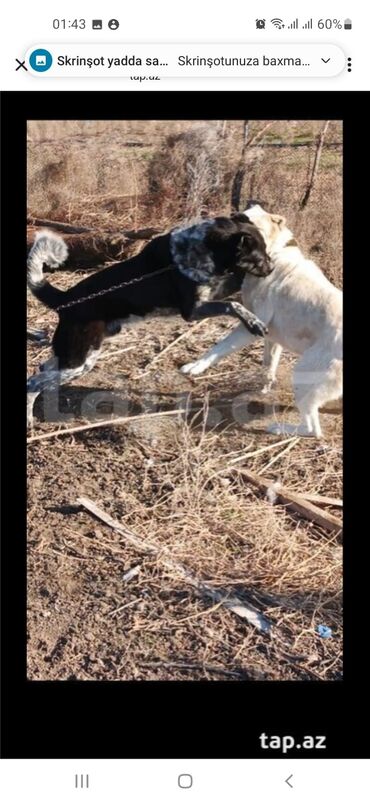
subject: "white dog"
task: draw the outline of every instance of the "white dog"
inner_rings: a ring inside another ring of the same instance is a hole
[[[342,397],[342,293],[324,275],[315,263],[304,257],[286,224],[284,217],[267,213],[257,204],[243,212],[263,235],[274,269],[268,277],[262,279],[247,275],[242,286],[243,303],[268,326],[268,334],[265,340],[264,364],[267,368],[267,384],[263,392],[268,392],[275,380],[277,368],[283,347],[300,355],[294,370],[293,381],[296,403],[301,415],[301,423],[297,427],[286,424],[269,426],[269,431],[278,434],[293,432],[299,435],[321,437],[318,409],[327,402]],[[235,352],[254,341],[255,337],[240,325],[227,336],[215,345],[200,359],[183,367],[182,372],[191,375],[198,375],[227,355]]]

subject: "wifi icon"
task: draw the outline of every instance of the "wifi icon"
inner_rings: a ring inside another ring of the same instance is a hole
[[[281,29],[285,27],[282,19],[278,18],[275,18],[271,20],[271,22],[276,28]]]

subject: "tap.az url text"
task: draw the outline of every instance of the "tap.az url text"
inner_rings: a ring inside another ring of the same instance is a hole
[[[261,748],[265,750],[270,749],[279,750],[284,754],[293,749],[301,750],[300,749],[312,750],[326,749],[326,736],[322,735],[313,736],[309,735],[304,735],[301,739],[297,739],[290,735],[285,735],[281,736],[275,735],[267,735],[266,733],[262,733],[259,737]]]

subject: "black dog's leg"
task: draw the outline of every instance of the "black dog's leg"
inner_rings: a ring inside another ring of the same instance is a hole
[[[249,332],[256,336],[263,336],[267,334],[268,330],[264,323],[257,318],[253,313],[248,310],[241,304],[237,302],[231,301],[221,302],[223,301],[211,301],[195,305],[187,319],[190,320],[197,320],[203,318],[221,316],[225,315],[234,317],[240,320],[245,326]]]
[[[47,334],[47,330],[43,329],[44,330],[36,329],[27,329],[27,339],[32,341],[39,342],[43,344],[48,341]]]

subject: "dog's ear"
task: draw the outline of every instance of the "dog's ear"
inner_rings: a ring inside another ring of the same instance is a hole
[[[248,222],[247,216],[243,213],[237,212],[232,212],[231,215],[231,219],[233,222],[240,223],[244,223]]]
[[[286,224],[286,218],[280,215],[274,214],[272,214],[271,217],[272,221],[276,223],[281,228],[283,228]]]
[[[207,283],[212,277],[216,269],[213,254],[209,246],[205,244],[204,238],[207,227],[204,229],[204,224],[194,225],[194,226],[182,229],[174,229],[171,233],[170,247],[173,260],[182,274],[199,283]]]
[[[269,206],[263,200],[255,199],[248,199],[248,200],[245,205],[245,209],[246,211],[252,208],[257,205],[261,207],[264,210],[268,212]]]
[[[245,267],[248,262],[249,264],[250,256],[251,252],[255,243],[250,233],[242,230],[238,236],[237,254],[236,265],[241,268]]]

